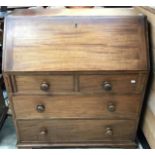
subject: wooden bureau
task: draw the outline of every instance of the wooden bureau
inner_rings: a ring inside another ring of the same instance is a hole
[[[17,133],[17,147],[22,148],[64,147],[114,147],[131,148],[136,147],[136,134],[149,72],[146,17],[135,12],[131,9],[48,9],[46,10],[43,9],[39,10],[25,10],[15,11],[5,17],[4,47],[3,62],[3,74],[10,100]]]

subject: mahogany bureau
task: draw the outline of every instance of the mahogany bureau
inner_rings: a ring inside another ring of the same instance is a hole
[[[146,17],[126,9],[125,10],[111,9],[48,9],[46,10],[42,9],[40,10],[22,10],[13,12],[7,15],[5,19],[3,66],[3,74],[10,100],[17,134],[17,147],[22,148],[65,147],[114,147],[131,148],[136,147],[136,134],[149,72],[149,65],[147,40]]]

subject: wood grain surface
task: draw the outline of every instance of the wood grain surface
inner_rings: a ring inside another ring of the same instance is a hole
[[[16,118],[19,119],[33,119],[37,118],[44,119],[49,118],[53,119],[58,118],[66,119],[73,118],[98,118],[117,119],[115,118],[122,119],[136,119],[139,113],[140,101],[141,96],[137,95],[123,96],[125,95],[107,95],[101,96],[103,95],[93,96],[78,96],[70,95],[66,96],[53,96],[49,97],[45,96],[17,96],[13,97],[13,104],[15,112]],[[44,111],[42,112],[38,112],[37,110],[37,106],[40,105],[44,106]],[[109,111],[108,107],[113,104],[115,110],[113,111]]]
[[[114,74],[106,75],[108,74],[98,75],[89,75],[85,74],[81,75],[79,74],[73,75],[75,74],[70,74],[68,75],[48,75],[42,76],[44,75],[24,76],[25,75],[21,76],[20,75],[14,76],[14,81],[12,81],[14,84],[14,89],[17,93],[22,94],[30,94],[28,93],[35,94],[49,94],[70,93],[79,92],[85,94],[107,93],[126,94],[130,93],[134,94],[135,93],[139,94],[143,91],[144,87],[141,83],[145,83],[145,81],[147,74]],[[44,82],[45,82],[49,85],[49,89],[46,91],[42,91],[39,86]],[[104,90],[104,82],[109,82],[113,88],[109,91]]]
[[[23,10],[18,9],[13,11],[10,15],[11,16],[30,16],[28,17],[35,16],[41,17],[48,16],[109,16],[134,16],[142,15],[134,9],[132,8],[99,8],[87,9],[89,8],[81,9],[61,9],[56,9],[52,8],[54,9],[22,9]]]
[[[121,94],[130,93],[132,94],[137,93],[141,93],[143,90],[143,86],[145,86],[140,84],[143,83],[144,83],[146,78],[146,74],[140,74],[142,75],[134,74],[120,74],[116,75],[94,75],[88,76],[90,75],[84,75],[80,76],[79,80],[80,86],[80,91],[83,92],[93,92],[93,93],[97,92],[112,93]],[[111,84],[112,89],[109,91],[104,90],[103,86],[105,81]]]
[[[74,90],[74,77],[70,75],[62,76],[55,75],[51,76],[46,76],[42,75],[40,76],[16,76],[15,79],[17,90],[17,92],[22,93],[40,93],[45,94],[55,92],[73,92]],[[46,91],[41,90],[40,87],[40,85],[44,82],[45,82],[49,85],[49,89]]]
[[[80,142],[82,143],[73,142],[51,143],[47,142],[49,143],[37,142],[32,142],[26,143],[28,142],[23,142],[17,143],[17,147],[20,149],[40,149],[45,148],[43,149],[56,148],[60,148],[58,149],[67,148],[110,148],[108,149],[113,148],[122,148],[133,149],[133,148],[135,149],[139,146],[134,142],[136,141],[121,140],[117,140],[119,141],[113,141],[97,142]]]
[[[138,123],[149,71],[149,58],[146,17],[140,13],[138,13],[132,9],[40,9],[38,10],[25,10],[15,11],[5,17],[5,23],[3,57],[3,72],[4,78],[8,92],[18,139],[17,146],[25,148],[52,147],[75,147],[88,146],[93,147],[97,146],[106,147],[126,147],[130,148],[136,146],[135,141]]]
[[[61,142],[87,142],[92,141],[90,142],[97,141],[101,141],[101,142],[109,140],[117,141],[122,140],[130,140],[130,141],[134,140],[135,121],[131,120],[79,120],[44,120],[43,122],[39,120],[28,120],[30,121],[24,120],[20,121],[19,120],[18,123],[19,131],[21,140],[19,141],[24,142],[50,142],[56,143]],[[113,135],[109,136],[105,134],[107,127],[109,127],[112,129]],[[45,135],[41,135],[40,131],[45,130],[46,130],[46,134]]]
[[[63,16],[55,17],[57,16],[45,17],[43,18],[38,16],[30,17],[25,16],[15,17],[8,16],[6,19],[5,34],[11,31],[10,35],[5,37],[6,43],[4,49],[5,51],[3,64],[3,70],[8,71],[46,71],[91,71],[91,70],[95,71],[99,70],[103,71],[112,70],[147,70],[148,66],[147,61],[147,48],[145,36],[145,21],[143,16],[138,16],[132,17],[128,16],[124,17],[118,16],[119,17],[113,16],[109,18],[102,16],[86,16],[80,17],[78,16],[74,17],[70,16],[61,17]]]

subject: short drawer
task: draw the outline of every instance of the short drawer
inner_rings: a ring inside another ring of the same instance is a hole
[[[142,92],[145,85],[146,77],[146,75],[132,74],[114,74],[110,75],[81,75],[80,78],[80,91],[84,93],[115,93],[119,94],[132,93],[132,94],[136,93],[140,93]]]
[[[46,93],[63,92],[72,92],[74,88],[73,81],[73,76],[67,75],[58,75],[42,76],[36,75],[34,76],[15,76],[16,85],[17,89],[16,91],[19,93],[26,93],[31,94],[40,93],[38,94]]]
[[[119,118],[134,118],[138,116],[140,108],[140,96],[138,95],[109,95],[101,96],[103,95],[93,96],[84,96],[80,95],[74,96],[69,95],[67,96],[14,96],[13,99],[13,104],[15,112],[17,118],[22,119],[44,118],[114,118],[112,119]]]
[[[42,120],[44,121],[38,120],[20,120],[16,122],[18,123],[17,124],[21,142],[51,142],[55,143],[60,142],[90,142],[110,140],[114,141],[123,140],[134,140],[135,128],[135,121],[131,120]]]

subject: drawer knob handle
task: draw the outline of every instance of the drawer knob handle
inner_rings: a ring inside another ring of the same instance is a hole
[[[46,82],[42,82],[40,86],[40,89],[44,91],[47,91],[49,88],[49,84]]]
[[[105,133],[105,135],[110,136],[114,135],[113,134],[113,132],[111,128],[109,127],[107,127]]]
[[[108,111],[110,112],[114,112],[116,110],[116,106],[113,104],[109,104],[107,107]]]
[[[40,135],[46,135],[48,132],[49,131],[45,128],[42,128],[40,131]]]
[[[112,86],[109,82],[105,81],[104,83],[103,81],[103,89],[106,91],[111,91],[112,90]]]
[[[42,112],[46,111],[45,110],[45,106],[42,104],[40,104],[36,106],[36,110],[41,113]]]

